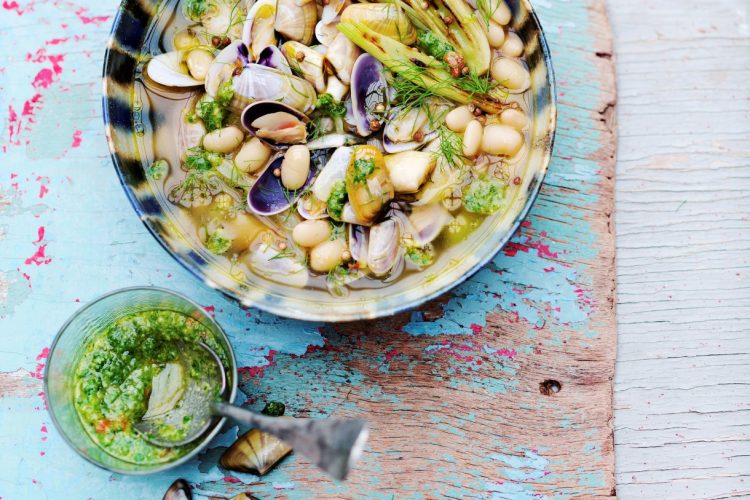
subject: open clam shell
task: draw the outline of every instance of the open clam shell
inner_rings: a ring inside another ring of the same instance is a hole
[[[317,171],[311,166],[310,172],[304,185],[299,189],[295,191],[289,191],[282,185],[280,177],[274,175],[274,169],[280,169],[283,159],[283,155],[279,155],[273,160],[269,164],[262,174],[258,178],[248,193],[248,209],[257,215],[264,216],[274,215],[282,212],[290,208],[294,202],[295,203],[310,184],[314,178]]]
[[[253,56],[253,60],[256,60],[260,52],[267,46],[275,46],[277,42],[274,29],[273,27],[277,12],[277,0],[259,0],[253,4],[248,13],[244,23],[241,41],[249,48]]]
[[[306,126],[308,119],[306,115],[291,107],[276,101],[263,100],[254,102],[246,107],[242,113],[241,120],[244,127],[251,133],[273,148],[279,149],[291,144],[301,144],[306,142],[307,138]]]
[[[203,82],[192,77],[188,72],[187,67],[184,63],[184,51],[171,51],[154,56],[146,65],[146,76],[155,83],[168,87],[179,87],[184,88],[202,86]]]
[[[357,58],[352,70],[351,87],[352,112],[358,135],[366,137],[375,131],[372,126],[374,121],[380,121],[387,105],[387,85],[384,66],[375,58],[369,54],[364,53]],[[382,107],[382,112],[378,112],[378,107]]]
[[[206,75],[205,84],[206,93],[211,97],[215,97],[221,84],[231,79],[238,68],[241,68],[250,62],[247,47],[239,40],[232,43],[220,51],[210,66]]]
[[[317,7],[314,0],[277,0],[277,11],[274,26],[275,30],[289,40],[294,40],[309,46],[312,41],[315,27],[317,21]]]
[[[225,451],[220,460],[221,466],[229,470],[263,475],[273,468],[277,463],[292,451],[290,447],[278,439],[257,429],[252,429],[240,437]]]
[[[368,267],[369,228],[362,226],[351,224],[349,226],[349,248],[352,258],[358,263],[360,268],[364,268]]]
[[[235,94],[235,99],[246,106],[254,101],[263,100],[277,101],[304,113],[310,112],[314,107],[317,95],[312,85],[303,79],[280,70],[259,64],[248,64],[243,68],[242,72],[233,78],[233,87]]]
[[[373,274],[377,276],[385,276],[395,268],[399,258],[403,259],[403,252],[400,243],[402,229],[400,220],[394,218],[389,218],[381,222],[374,225],[369,229],[368,256],[368,265]]]
[[[283,72],[291,75],[292,71],[287,60],[279,48],[274,45],[269,45],[260,51],[257,58],[257,64],[263,65]]]

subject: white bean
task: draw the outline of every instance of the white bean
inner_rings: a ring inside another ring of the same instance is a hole
[[[244,138],[243,132],[238,128],[234,126],[230,126],[212,131],[205,135],[203,139],[203,146],[206,150],[219,153],[229,153],[238,147],[242,142]]]
[[[503,111],[500,116],[500,122],[507,125],[511,126],[519,130],[525,129],[528,125],[528,119],[527,115],[522,111],[514,108],[510,108]]]
[[[310,248],[315,246],[329,239],[331,235],[331,225],[325,220],[306,220],[295,226],[292,233],[292,238],[299,246]]]
[[[464,132],[463,141],[463,152],[466,157],[473,158],[478,154],[482,141],[482,130],[483,128],[480,122],[476,120],[473,120],[468,123]]]
[[[515,92],[523,92],[529,88],[530,84],[530,75],[527,69],[519,62],[513,59],[499,57],[493,62],[491,68],[491,75],[502,87]]]
[[[489,15],[490,18],[497,23],[504,26],[508,24],[512,18],[512,14],[510,9],[507,5],[504,0],[486,0],[480,4],[485,14]]]
[[[186,63],[191,76],[197,80],[201,81],[205,80],[208,69],[214,59],[210,53],[201,49],[196,49],[189,52],[186,58]]]
[[[492,155],[497,155],[512,156],[516,154],[523,144],[524,140],[523,136],[514,128],[508,125],[492,124],[484,128],[481,147],[483,152]]]
[[[501,51],[504,56],[511,57],[520,57],[523,53],[524,45],[520,37],[514,32],[510,32],[507,37],[504,43],[502,44]]]
[[[446,126],[454,132],[463,133],[468,125],[475,117],[466,105],[455,108],[446,115],[445,120]]]
[[[289,190],[296,190],[302,187],[305,183],[309,174],[310,164],[310,152],[306,145],[293,145],[287,151],[281,165],[281,180],[284,187]]]
[[[343,261],[343,252],[347,249],[346,240],[342,239],[337,239],[323,242],[314,247],[310,253],[310,267],[317,272],[329,272]]]
[[[272,149],[256,137],[253,137],[243,144],[239,151],[235,156],[234,161],[237,167],[245,173],[257,171],[266,164],[271,155]]]
[[[500,48],[506,40],[506,36],[503,27],[498,24],[491,19],[488,26],[485,24],[488,39],[489,43],[492,48]]]

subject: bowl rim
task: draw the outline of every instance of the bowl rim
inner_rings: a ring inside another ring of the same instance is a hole
[[[96,297],[73,313],[58,330],[49,348],[48,355],[43,374],[43,390],[46,398],[48,392],[49,362],[63,333],[72,322],[82,313],[92,307],[97,303],[112,296],[128,292],[145,290],[173,296],[183,300],[195,307],[207,321],[214,326],[221,335],[228,349],[229,358],[232,365],[231,369],[233,382],[228,400],[232,403],[235,399],[238,387],[238,371],[236,357],[230,340],[226,333],[217,321],[209,315],[201,305],[182,294],[168,289],[156,286],[131,286],[110,291]],[[154,474],[168,470],[188,462],[204,450],[222,429],[227,421],[227,417],[221,417],[205,436],[201,443],[187,454],[171,462],[167,462],[151,469],[143,470],[127,470],[105,466],[81,452],[68,437],[62,426],[59,422],[52,407],[48,406],[47,411],[55,428],[67,445],[85,460],[101,469],[125,475],[136,476],[142,476]]]
[[[500,253],[521,226],[537,199],[551,162],[555,142],[557,123],[557,87],[552,57],[544,29],[530,0],[519,0],[538,29],[538,39],[546,71],[550,97],[550,117],[544,132],[549,135],[549,145],[542,161],[537,181],[531,190],[527,192],[527,199],[507,230],[492,249],[454,280],[430,292],[410,298],[404,302],[391,305],[386,308],[368,307],[364,306],[353,312],[332,317],[324,308],[301,310],[270,300],[259,300],[249,301],[241,296],[215,283],[189,263],[181,255],[168,245],[166,241],[149,222],[146,212],[125,178],[119,153],[115,150],[111,137],[111,123],[108,105],[110,100],[107,70],[112,54],[112,44],[126,4],[132,0],[125,0],[115,15],[106,46],[102,69],[102,107],[105,133],[112,162],[120,183],[131,205],[148,231],[169,255],[193,276],[209,287],[218,291],[228,299],[244,307],[256,307],[261,310],[286,318],[305,321],[337,322],[347,322],[388,317],[417,307],[448,292],[475,275]],[[380,304],[376,299],[372,304]]]

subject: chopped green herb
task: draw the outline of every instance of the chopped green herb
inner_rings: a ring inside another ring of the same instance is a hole
[[[345,105],[335,102],[334,98],[326,92],[319,97],[316,103],[315,109],[334,117],[343,117],[347,113]]]
[[[163,159],[160,159],[153,162],[147,171],[148,176],[155,180],[161,180],[168,173],[169,167],[167,161]]]
[[[183,0],[183,12],[186,18],[198,22],[205,15],[208,10],[209,5],[207,0]]]
[[[230,104],[231,101],[234,96],[234,91],[233,84],[231,78],[220,85],[217,92],[216,100],[221,106],[226,107]]]
[[[186,158],[185,163],[188,169],[192,170],[207,171],[219,166],[223,161],[223,156],[218,153],[206,151],[202,147],[198,146],[189,149]]]
[[[420,268],[426,267],[430,265],[434,262],[435,252],[433,246],[428,244],[423,247],[411,246],[406,249],[405,258],[414,265]]]
[[[466,209],[471,212],[483,214],[491,214],[496,212],[503,207],[506,188],[499,180],[492,178],[480,178],[473,181],[464,192],[463,198],[463,202]]]
[[[227,114],[225,109],[218,101],[208,100],[211,98],[202,98],[196,105],[195,114],[202,119],[208,132],[222,128],[224,120]]]
[[[285,411],[285,406],[283,403],[275,401],[269,401],[264,407],[261,413],[268,416],[276,417],[284,415]]]
[[[217,230],[207,236],[205,244],[207,249],[212,253],[219,255],[224,253],[229,250],[232,244],[231,240],[222,236],[221,235],[219,230]]]
[[[455,52],[455,48],[453,46],[437,37],[431,31],[420,31],[417,38],[417,43],[424,51],[438,59],[442,60],[447,53],[451,52]]]
[[[375,164],[374,160],[370,158],[360,159],[355,160],[354,165],[354,171],[353,182],[356,184],[362,184],[366,183],[368,177],[374,172],[375,168]]]
[[[332,190],[327,200],[328,213],[333,219],[337,220],[341,219],[343,207],[345,203],[347,196],[346,186],[344,181],[337,181],[334,185]]]

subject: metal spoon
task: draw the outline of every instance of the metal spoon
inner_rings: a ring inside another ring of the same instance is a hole
[[[331,418],[319,419],[276,418],[258,414],[224,402],[217,402],[217,393],[223,396],[226,389],[226,377],[224,367],[218,355],[207,345],[200,343],[200,347],[210,355],[212,369],[201,370],[198,378],[186,376],[182,368],[176,363],[168,365],[161,373],[155,376],[148,410],[141,420],[134,426],[148,442],[163,447],[175,447],[189,443],[200,437],[212,424],[216,416],[224,416],[257,428],[280,439],[335,478],[341,480],[345,479],[351,467],[361,453],[368,436],[367,423],[363,420]],[[184,355],[188,347],[182,346],[183,366],[188,367]],[[168,393],[167,397],[159,396],[159,392]]]

